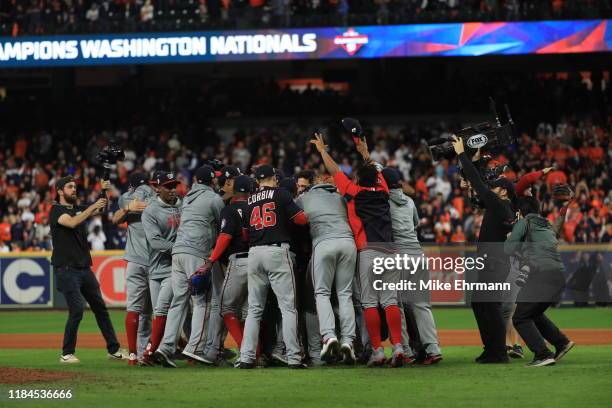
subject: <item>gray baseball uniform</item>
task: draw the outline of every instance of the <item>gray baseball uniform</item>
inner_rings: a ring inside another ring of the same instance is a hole
[[[419,258],[422,254],[422,250],[416,234],[416,228],[420,222],[416,207],[412,199],[404,194],[401,189],[391,189],[389,195],[390,208],[394,241],[398,247],[398,252],[406,253]],[[405,312],[410,312],[414,314],[421,342],[426,348],[426,352],[432,354],[441,354],[434,318],[431,309],[430,302],[422,301],[411,302],[407,298],[407,294],[400,291],[399,295],[402,306],[409,309]],[[416,272],[416,279],[429,279],[428,272],[425,268]],[[415,276],[410,276],[410,270],[401,269],[401,279],[415,280]]]
[[[205,261],[208,257],[216,240],[220,212],[223,207],[223,201],[214,191],[211,187],[201,184],[194,184],[189,192],[184,198],[181,210],[181,223],[177,231],[176,240],[172,249],[172,272],[171,277],[174,296],[169,310],[163,338],[159,350],[169,355],[175,352],[179,336],[188,311],[190,297],[189,284],[190,277]],[[192,295],[193,307],[190,338],[185,350],[194,353],[202,341],[204,334],[204,323],[206,311],[206,294]]]
[[[128,213],[126,219],[128,226],[126,245],[124,258],[127,262],[126,275],[127,311],[138,313],[139,317],[137,340],[137,356],[141,357],[148,342],[151,334],[151,319],[152,307],[149,286],[149,250],[143,226],[141,220],[141,213]],[[149,185],[142,185],[121,195],[118,202],[119,208],[125,208],[131,200],[137,199],[142,202],[148,202],[156,197],[154,191]]]
[[[296,202],[304,211],[308,217],[313,245],[311,265],[314,282],[314,291],[321,335],[324,341],[336,336],[335,319],[330,299],[332,287],[335,283],[339,305],[339,311],[341,343],[352,344],[355,337],[355,316],[352,301],[352,287],[356,266],[357,252],[353,236],[348,220],[346,205],[343,198],[338,193],[335,186],[330,184],[320,184],[312,187],[308,192],[301,195]]]
[[[298,336],[298,319],[296,307],[296,285],[288,242],[290,241],[288,226],[291,221],[305,225],[307,219],[300,208],[296,205],[288,191],[281,188],[264,187],[248,198],[249,210],[244,219],[249,229],[248,284],[248,312],[241,349],[240,362],[245,363],[253,363],[256,358],[256,352],[259,336],[259,328],[264,309],[269,287],[273,290],[277,298],[282,317],[282,329],[289,365],[296,365],[301,363],[301,349]]]
[[[173,293],[170,278],[172,270],[172,250],[181,218],[180,199],[173,205],[164,202],[158,197],[152,200],[142,214],[142,222],[147,242],[150,250],[149,254],[150,264],[149,270],[151,297],[156,316],[166,316],[172,299]]]

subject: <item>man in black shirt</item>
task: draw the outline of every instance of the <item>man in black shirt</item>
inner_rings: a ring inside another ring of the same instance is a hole
[[[512,230],[512,224],[515,218],[511,200],[516,197],[512,182],[503,177],[485,184],[476,168],[464,151],[464,146],[461,138],[454,137],[453,146],[461,163],[465,177],[484,205],[484,213],[477,246],[478,256],[485,258],[483,270],[479,271],[478,282],[489,283],[501,283],[505,282],[510,270],[510,264],[509,257],[504,253],[502,244],[506,239],[507,234]],[[472,299],[472,306],[484,347],[484,351],[475,361],[485,364],[492,363],[507,363],[508,359],[505,342],[506,326],[502,310],[502,293],[489,291],[488,293],[474,295]]]
[[[268,165],[262,165],[255,170],[255,177],[261,187],[247,199],[248,211],[243,218],[248,234],[250,248],[248,258],[248,300],[249,308],[245,326],[240,358],[240,368],[253,368],[256,357],[260,323],[266,302],[268,289],[271,286],[278,300],[282,316],[283,337],[286,347],[289,368],[305,368],[301,363],[295,293],[295,278],[289,250],[290,235],[288,229],[289,221],[302,225],[307,224],[307,218],[303,212],[295,203],[287,189],[278,188],[278,182],[274,168]]]
[[[50,214],[50,222],[53,250],[51,260],[56,278],[58,290],[64,294],[69,310],[69,314],[65,329],[62,355],[60,359],[60,363],[80,363],[79,359],[74,355],[79,324],[83,316],[84,305],[83,298],[87,301],[95,315],[99,327],[107,343],[108,357],[114,360],[119,360],[126,358],[122,352],[101,293],[98,282],[91,269],[92,262],[86,237],[87,237],[85,221],[92,216],[103,211],[107,203],[106,199],[99,199],[89,207],[82,209],[76,206],[77,198],[75,181],[70,175],[59,180],[56,184],[56,188],[59,202],[53,205]]]

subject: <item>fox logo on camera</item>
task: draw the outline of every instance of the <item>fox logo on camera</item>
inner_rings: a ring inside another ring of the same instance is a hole
[[[45,258],[0,258],[0,307],[39,306],[52,306],[51,291],[51,278],[49,261]]]
[[[478,134],[468,138],[466,142],[467,146],[471,148],[476,149],[480,148],[484,146],[488,143],[488,139],[486,135],[482,134]]]

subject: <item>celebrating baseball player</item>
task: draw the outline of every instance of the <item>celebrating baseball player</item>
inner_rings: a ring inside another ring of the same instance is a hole
[[[282,316],[283,339],[285,343],[289,368],[305,368],[301,361],[298,333],[298,319],[296,307],[295,278],[289,251],[289,243],[288,222],[304,225],[308,223],[306,215],[295,203],[287,190],[279,188],[274,168],[269,165],[260,165],[255,172],[255,177],[259,183],[259,190],[248,198],[248,210],[244,220],[250,246],[248,258],[248,312],[240,357],[240,368],[255,368],[256,354],[261,320],[269,287],[271,287],[278,300]]]
[[[116,224],[127,222],[128,226],[127,240],[124,258],[127,262],[126,276],[127,308],[125,323],[128,342],[129,356],[128,364],[137,366],[139,359],[142,363],[142,357],[151,334],[151,299],[149,287],[149,252],[144,229],[141,219],[142,213],[150,200],[155,199],[155,192],[148,183],[147,174],[135,172],[129,176],[130,189],[119,198],[119,210],[114,213],[112,222]]]
[[[381,338],[381,321],[378,309],[379,304],[384,310],[393,349],[391,367],[402,367],[404,360],[404,352],[401,342],[402,320],[397,301],[397,292],[392,290],[374,290],[373,285],[373,274],[372,270],[374,259],[378,257],[384,258],[390,255],[376,243],[392,243],[393,239],[389,201],[389,191],[385,181],[374,162],[370,160],[365,138],[355,137],[356,131],[354,137],[357,149],[364,161],[357,169],[357,182],[352,182],[342,171],[327,151],[322,135],[317,133],[312,141],[321,155],[327,171],[331,174],[340,193],[347,201],[349,221],[359,253],[358,263],[359,267],[358,275],[360,292],[360,299],[364,312],[365,321],[373,352],[368,362],[368,368],[385,364],[387,360],[385,356]],[[398,272],[392,268],[380,276],[383,282],[396,282]]]
[[[144,363],[150,364],[152,355],[157,349],[164,333],[168,312],[173,296],[171,277],[172,267],[172,250],[181,218],[180,206],[181,202],[176,193],[176,187],[180,182],[175,178],[173,173],[167,172],[157,172],[156,181],[159,193],[157,198],[151,201],[142,214],[142,221],[147,242],[150,249],[149,257],[150,261],[149,274],[150,278],[149,282],[154,315],[150,345],[145,353]]]
[[[205,165],[195,171],[195,182],[190,191],[184,198],[181,210],[182,221],[176,233],[176,240],[172,249],[172,290],[174,295],[168,314],[163,340],[155,353],[155,358],[166,367],[177,367],[171,357],[175,353],[179,336],[188,311],[190,295],[189,278],[205,260],[209,256],[217,236],[218,224],[223,203],[221,197],[217,195],[212,186],[215,178],[214,168]],[[204,326],[206,309],[206,299],[205,292],[192,296],[193,308],[190,339],[182,354],[195,360],[206,363],[212,363],[202,357],[203,351]]]
[[[352,285],[355,273],[357,254],[353,234],[350,227],[344,200],[328,177],[318,176],[315,180],[315,185],[297,199],[297,203],[308,216],[313,247],[311,261],[317,312],[323,345],[320,356],[323,361],[330,361],[340,350],[346,364],[355,364],[355,357],[353,343],[355,336],[355,316],[352,301]],[[335,319],[330,298],[333,284],[338,295],[341,338],[339,342],[336,336]]]

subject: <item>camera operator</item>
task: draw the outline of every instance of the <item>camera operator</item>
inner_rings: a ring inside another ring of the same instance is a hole
[[[519,202],[520,220],[515,224],[509,237],[504,245],[504,252],[509,255],[516,255],[522,258],[522,264],[528,264],[529,272],[525,279],[525,284],[518,296],[516,309],[513,318],[513,323],[516,329],[524,340],[527,346],[534,354],[534,359],[528,366],[535,367],[551,365],[560,360],[574,345],[544,314],[547,308],[559,300],[565,286],[564,266],[557,248],[557,237],[552,225],[545,218],[540,215],[540,204],[534,197],[522,197]],[[545,344],[545,340],[555,347],[556,352],[552,353]]]
[[[453,147],[460,160],[465,177],[480,200],[484,210],[484,214],[477,247],[478,256],[485,258],[485,268],[479,272],[478,282],[492,282],[496,283],[505,282],[510,270],[509,258],[501,248],[499,243],[504,242],[515,217],[511,200],[515,198],[515,194],[513,184],[505,178],[489,181],[488,185],[483,181],[479,172],[465,152],[462,138],[453,137]],[[491,298],[498,294],[489,291],[487,300],[480,296],[474,296],[472,306],[484,347],[484,351],[475,361],[485,364],[494,363],[508,363],[505,339],[506,327],[502,311],[501,295]]]
[[[87,240],[85,221],[92,216],[104,211],[108,200],[100,198],[92,205],[84,209],[77,206],[76,184],[72,176],[66,176],[57,181],[56,186],[58,202],[53,205],[50,214],[50,223],[53,248],[51,260],[56,278],[58,290],[63,293],[67,303],[69,314],[65,328],[62,354],[59,361],[63,363],[77,363],[81,361],[74,355],[76,345],[78,328],[83,316],[84,306],[83,298],[87,301],[95,315],[99,327],[106,341],[109,359],[120,360],[124,358],[105,304],[102,297],[98,281],[91,269],[92,261]],[[103,182],[103,188],[109,189],[110,182]]]

